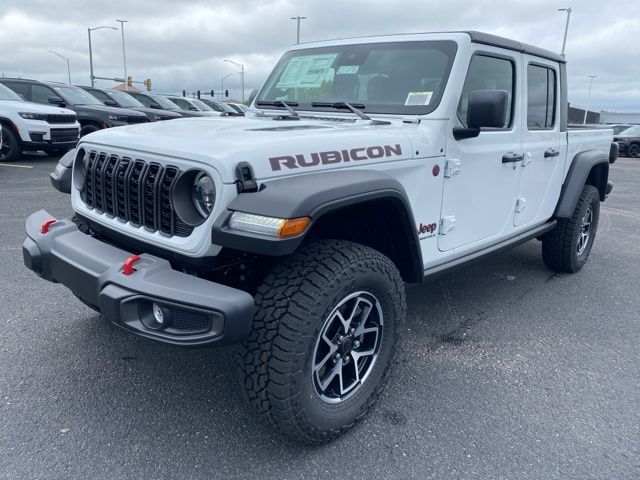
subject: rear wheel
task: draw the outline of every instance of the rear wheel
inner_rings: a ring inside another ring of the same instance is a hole
[[[253,330],[245,342],[238,357],[246,393],[253,407],[289,438],[306,443],[321,443],[334,438],[353,425],[368,412],[379,395],[389,371],[396,343],[405,320],[406,303],[403,283],[396,267],[387,257],[368,247],[341,241],[323,241],[312,244],[275,267],[258,290]]]
[[[10,162],[18,160],[21,156],[22,152],[20,140],[17,135],[12,129],[2,125],[0,128],[0,161],[5,162]]]
[[[599,191],[591,185],[585,185],[582,191],[572,217],[568,219],[560,219],[556,228],[542,237],[542,250],[544,263],[556,271],[574,273],[578,271],[583,267],[587,260],[595,238],[599,217],[600,200]]]

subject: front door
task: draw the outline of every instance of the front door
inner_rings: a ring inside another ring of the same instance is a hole
[[[514,231],[512,219],[517,195],[519,166],[522,152],[522,139],[521,104],[513,99],[518,96],[521,73],[521,54],[517,52],[508,55],[505,51],[486,46],[480,46],[471,59],[464,86],[461,93],[457,116],[451,123],[447,145],[447,165],[445,176],[440,227],[437,245],[442,252],[476,243],[480,247]],[[456,140],[451,133],[454,126],[465,126],[469,95],[473,90],[504,90],[508,92],[509,104],[503,128],[483,129],[478,137]]]

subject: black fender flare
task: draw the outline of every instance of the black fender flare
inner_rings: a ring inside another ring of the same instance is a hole
[[[9,118],[2,116],[0,116],[0,123],[4,125],[8,125],[13,131],[17,137],[18,141],[22,143],[22,140],[19,134],[16,126],[13,121]]]
[[[395,179],[384,172],[369,170],[344,170],[295,175],[264,181],[257,192],[241,193],[230,202],[226,210],[217,218],[212,231],[212,243],[226,247],[271,256],[281,256],[293,253],[303,241],[307,233],[313,229],[313,225],[324,215],[342,208],[381,199],[388,199],[395,203],[402,218],[403,231],[399,234],[407,235],[416,270],[421,276],[423,268],[421,252],[414,218],[408,197],[402,185]],[[280,239],[228,229],[228,221],[234,211],[287,219],[302,217],[311,217],[311,224],[303,234],[289,239]]]
[[[589,177],[594,167],[598,166],[603,172],[593,179],[594,185],[599,190],[601,201],[604,201],[607,191],[608,176],[610,159],[608,153],[596,150],[588,150],[578,154],[574,157],[564,182],[554,216],[557,218],[570,218],[573,214],[581,192]]]

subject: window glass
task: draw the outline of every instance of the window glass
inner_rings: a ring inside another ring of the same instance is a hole
[[[260,106],[260,102],[288,101],[298,103],[297,110],[331,110],[331,107],[313,104],[318,103],[348,102],[363,105],[366,113],[413,114],[427,114],[437,107],[444,90],[457,48],[456,43],[449,41],[425,41],[421,42],[398,42],[344,45],[296,50],[288,52],[282,57],[257,97],[257,108],[274,108],[268,105]]]
[[[102,105],[102,103],[95,97],[79,87],[71,86],[57,86],[56,84],[53,88],[58,96],[63,98],[68,104],[73,106],[82,105]]]
[[[477,90],[505,90],[508,94],[508,105],[503,128],[509,127],[511,123],[513,97],[514,91],[514,64],[510,60],[482,55],[474,55],[470,63],[458,108],[458,117],[461,123],[466,127],[469,98],[471,92]]]
[[[21,101],[23,101],[23,99],[11,89],[1,84],[0,85],[0,100]]]
[[[171,98],[170,100],[172,101],[181,108],[185,110],[189,110],[192,108],[191,104],[187,101],[183,99],[179,98]]]
[[[27,83],[17,82],[4,82],[4,85],[13,90],[16,94],[21,95],[26,99],[28,99],[28,85]]]
[[[640,136],[640,126],[635,126],[637,127],[631,127],[626,129],[621,132],[621,135],[628,136]]]
[[[127,93],[119,91],[113,90],[109,90],[105,92],[111,100],[115,101],[120,107],[131,108],[137,108],[144,107],[144,105]]]
[[[136,100],[137,100],[146,107],[150,107],[152,103],[156,103],[151,98],[146,96],[147,95],[142,95],[134,93],[135,94],[132,94]]]
[[[98,90],[87,90],[91,95],[95,97],[99,100],[104,103],[106,100],[110,100],[110,98],[105,93]]]
[[[34,102],[44,104],[49,104],[49,98],[51,97],[58,96],[49,87],[42,85],[37,84],[33,84],[32,87],[31,101]]]
[[[528,65],[527,70],[527,125],[530,130],[541,129],[548,129],[553,128],[555,117],[555,102],[556,82],[555,71],[549,68],[535,65]]]

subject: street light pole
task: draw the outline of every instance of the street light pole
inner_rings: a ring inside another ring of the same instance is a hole
[[[88,28],[89,57],[90,63],[90,76],[91,86],[94,87],[95,85],[95,80],[93,68],[92,50],[91,33],[93,30],[97,30],[105,28],[108,29],[117,30],[117,28],[108,26],[98,26],[100,27]]]
[[[229,74],[222,77],[221,78],[221,84],[220,95],[220,99],[222,102],[224,95],[224,80],[229,77],[235,74]]]
[[[587,106],[586,104],[584,119],[583,124],[587,125],[586,124],[588,111],[590,107],[590,100],[592,87],[593,79],[597,77],[596,75],[587,75],[590,79],[588,93]]]
[[[124,24],[125,23],[129,22],[126,20],[119,20],[117,19],[115,20],[121,24],[122,44],[123,57],[124,75],[124,87],[125,91],[128,91],[128,86],[127,79],[128,81],[127,72],[126,62],[125,47]]]
[[[301,20],[305,19],[308,17],[300,16],[294,16],[296,17],[291,17],[292,20],[296,20],[297,22],[297,29],[296,44],[299,44],[300,42],[300,26]]]
[[[561,8],[557,10],[560,11],[565,11],[567,15],[566,16],[566,23],[565,27],[563,43],[562,47],[561,56],[563,57],[567,56],[565,54],[566,42],[567,38],[570,19],[571,14],[572,10],[571,6],[566,8]]]
[[[225,62],[228,62],[232,64],[241,69],[241,100],[244,105],[245,98],[245,94],[244,73],[244,65],[234,61],[230,60],[225,60]]]
[[[50,50],[49,52],[57,56],[65,61],[66,61],[67,65],[68,73],[68,84],[71,85],[70,65],[70,59],[54,51],[52,51]]]

